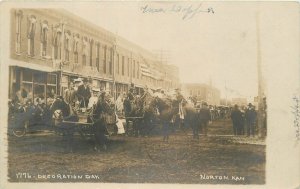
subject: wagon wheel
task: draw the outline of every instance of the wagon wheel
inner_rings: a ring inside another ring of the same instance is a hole
[[[92,137],[93,139],[93,134],[94,134],[93,130],[93,126],[94,120],[92,115],[92,111],[90,112],[86,112],[86,124],[82,123],[84,124],[77,124],[77,131],[80,135],[83,140],[87,140],[86,141],[91,139]]]
[[[17,137],[21,137],[25,135],[27,130],[28,124],[29,126],[29,121],[27,121],[23,119],[22,120],[22,115],[18,114],[14,114],[16,115],[10,115],[9,122],[9,123],[11,130],[10,130],[13,135]]]
[[[93,137],[93,133],[90,127],[89,125],[89,127],[82,129],[82,126],[81,129],[77,130],[83,140],[87,141],[92,139]]]
[[[13,128],[12,131],[13,135],[17,137],[22,137],[26,134],[27,128],[29,124],[29,122],[27,121],[25,122],[23,122],[25,123],[21,125],[23,126]]]
[[[80,130],[77,132],[81,135],[80,136],[83,140],[87,140],[87,138],[82,130]]]

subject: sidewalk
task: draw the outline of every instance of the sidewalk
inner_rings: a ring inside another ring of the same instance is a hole
[[[253,137],[239,136],[233,136],[233,138],[232,136],[230,140],[232,143],[247,144],[262,145],[266,145],[266,143],[265,139],[258,138],[257,136]]]

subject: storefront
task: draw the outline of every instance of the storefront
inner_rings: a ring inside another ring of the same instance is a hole
[[[120,94],[123,94],[128,92],[128,85],[130,84],[116,83],[116,97],[120,96]]]
[[[69,83],[74,80],[80,78],[85,78],[82,75],[65,72],[57,71],[37,70],[29,68],[22,67],[16,66],[10,66],[10,80],[9,95],[10,99],[16,99],[17,94],[22,90],[26,95],[26,99],[28,99],[35,103],[38,98],[47,104],[49,104],[52,102],[56,95],[63,95],[64,91],[69,87]],[[122,94],[127,94],[129,88],[129,84],[125,83],[115,83],[115,88],[112,80],[108,80],[101,78],[91,78],[91,86],[107,91],[109,91],[112,96],[116,95],[115,98],[116,98]],[[141,87],[136,86],[136,90],[137,94],[140,94]]]
[[[19,67],[15,66],[11,66],[10,69],[10,81],[9,94],[9,98],[14,99],[15,99],[18,94],[18,93],[21,89],[26,95],[27,99],[33,101],[31,102],[35,102],[38,98],[46,103],[51,99],[55,99],[53,98],[59,93],[58,84],[58,73],[56,72],[50,72],[39,71],[27,68]]]

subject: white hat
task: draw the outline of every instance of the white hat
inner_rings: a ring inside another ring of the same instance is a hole
[[[82,82],[82,79],[80,78],[76,78],[78,79],[74,79],[74,82]]]
[[[94,88],[96,87],[92,88],[92,91],[96,92],[100,92],[100,89],[98,88]]]

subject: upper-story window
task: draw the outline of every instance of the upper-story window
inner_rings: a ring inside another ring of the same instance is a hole
[[[79,44],[79,34],[74,34],[73,37],[74,41],[74,45],[73,49],[74,53],[74,63],[78,64],[76,63],[78,63],[78,58]]]
[[[112,74],[112,68],[113,54],[113,48],[110,48],[110,52],[109,63],[109,73]]]
[[[41,56],[44,57],[47,55],[47,51],[48,37],[48,23],[45,19],[44,21],[40,23],[41,29],[40,33],[41,49]]]
[[[52,40],[54,52],[53,53],[53,58],[56,59],[61,59],[61,40],[62,32],[61,25],[59,24],[53,27],[53,33]]]
[[[116,70],[117,74],[120,74],[120,65],[119,54],[117,54],[117,63]]]
[[[15,50],[17,54],[20,54],[21,52],[21,25],[23,16],[23,12],[21,10],[17,10],[15,11],[16,27],[16,45]]]
[[[90,51],[89,58],[90,56],[89,64],[92,68],[93,65],[92,61],[93,55],[92,51],[93,53],[93,47],[94,41],[95,40],[91,39],[89,41],[89,51],[90,49],[89,53]]]
[[[128,58],[127,61],[128,62],[127,67],[127,75],[130,76],[130,58]]]
[[[34,40],[36,27],[36,23],[37,21],[35,16],[33,15],[27,17],[27,30],[28,46],[28,55],[30,56],[34,56]]]
[[[68,62],[69,60],[70,62],[70,58],[71,44],[71,32],[68,30],[66,30],[64,34],[64,60]]]
[[[136,69],[135,70],[136,64],[134,59],[133,61],[133,79],[135,77],[135,73]]]
[[[98,71],[100,71],[100,44],[98,41],[96,44],[96,66]]]
[[[140,72],[140,65],[138,61],[137,63],[137,77],[139,80]]]
[[[103,48],[103,70],[105,74],[106,72],[106,66],[107,52],[107,48],[106,44]]]
[[[124,74],[125,71],[125,67],[124,69],[125,65],[124,66],[125,62],[125,58],[126,57],[122,56],[122,73],[123,77],[125,73]]]
[[[88,52],[88,39],[87,37],[83,37],[82,42],[82,64],[85,65],[86,65]]]

